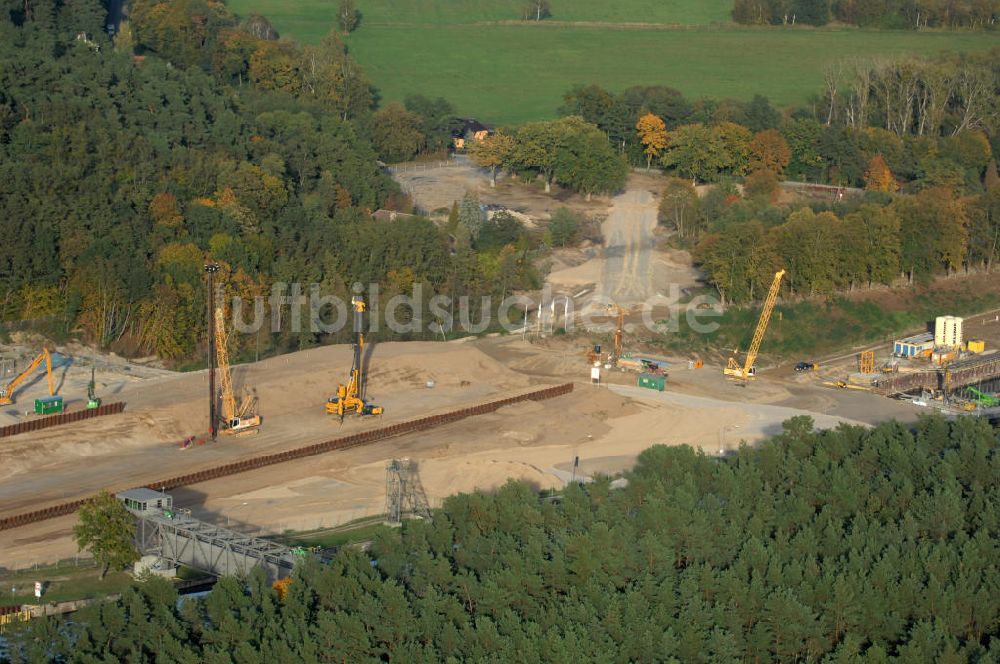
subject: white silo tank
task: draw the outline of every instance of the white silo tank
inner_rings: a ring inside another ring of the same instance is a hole
[[[951,332],[950,345],[954,348],[960,348],[963,342],[963,329],[964,319],[960,317],[953,317]]]
[[[935,347],[954,348],[961,346],[963,338],[963,319],[955,316],[938,316],[935,322]]]
[[[946,345],[946,328],[947,322],[952,316],[937,316],[935,323],[934,345],[937,347],[942,347]]]

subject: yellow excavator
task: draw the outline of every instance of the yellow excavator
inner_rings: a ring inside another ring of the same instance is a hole
[[[728,365],[724,370],[725,376],[742,380],[749,380],[755,376],[755,368],[754,364],[771,316],[780,288],[780,284],[786,271],[782,270],[775,273],[773,281],[766,299],[757,325],[749,351],[742,366],[738,362],[735,355],[729,358]]]
[[[56,396],[52,371],[52,361],[50,353],[47,349],[43,348],[41,352],[24,371],[10,381],[5,388],[0,389],[0,405],[8,405],[14,403],[13,396],[19,386],[26,380],[44,363],[46,367],[47,378],[50,398],[47,402],[55,403]],[[60,400],[58,410],[62,409]],[[48,412],[57,412],[51,410]]]
[[[355,414],[360,416],[379,415],[383,414],[383,408],[367,403],[364,399],[364,379],[362,367],[364,344],[364,336],[362,332],[363,322],[363,317],[366,307],[364,300],[360,297],[356,296],[351,299],[354,310],[354,318],[353,363],[348,384],[339,384],[336,395],[330,397],[326,405],[327,414],[337,415],[342,423],[346,414]]]
[[[263,418],[255,412],[258,404],[256,396],[249,390],[244,387],[244,395],[238,407],[236,399],[228,357],[227,342],[228,340],[225,329],[223,308],[217,307],[215,313],[215,335],[217,362],[220,378],[222,409],[222,433],[230,435],[241,434],[257,434]]]

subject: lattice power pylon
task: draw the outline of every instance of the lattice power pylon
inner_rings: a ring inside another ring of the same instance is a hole
[[[386,465],[386,518],[389,523],[400,523],[405,516],[415,516],[425,518],[430,518],[429,504],[424,490],[420,481],[417,462],[408,459],[393,459]]]

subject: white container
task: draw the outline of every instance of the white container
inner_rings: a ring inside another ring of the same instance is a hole
[[[964,319],[953,316],[938,316],[935,322],[935,346],[946,348],[956,348],[961,346],[963,341],[963,325]]]

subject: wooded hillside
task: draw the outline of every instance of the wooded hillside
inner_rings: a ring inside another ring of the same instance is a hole
[[[279,38],[263,16],[240,20],[219,3],[136,1],[113,45],[105,32],[105,9],[99,1],[37,0],[0,4],[0,250],[0,321],[35,320],[50,337],[78,334],[89,342],[126,353],[151,353],[180,360],[192,357],[204,336],[204,263],[219,262],[228,295],[267,296],[273,283],[319,284],[324,294],[346,295],[350,283],[381,282],[385,294],[408,292],[414,283],[426,284],[428,295],[448,289],[475,298],[532,279],[526,245],[499,258],[502,246],[475,256],[468,244],[451,255],[447,235],[426,219],[374,222],[369,214],[383,205],[408,209],[409,203],[379,166],[371,138],[374,90],[334,33],[321,45],[303,48]],[[265,340],[265,350],[302,348],[322,340],[304,319],[299,333],[288,324]],[[449,140],[448,122],[425,131],[426,140]],[[434,104],[414,97],[415,109]],[[235,353],[246,339],[235,338]]]

